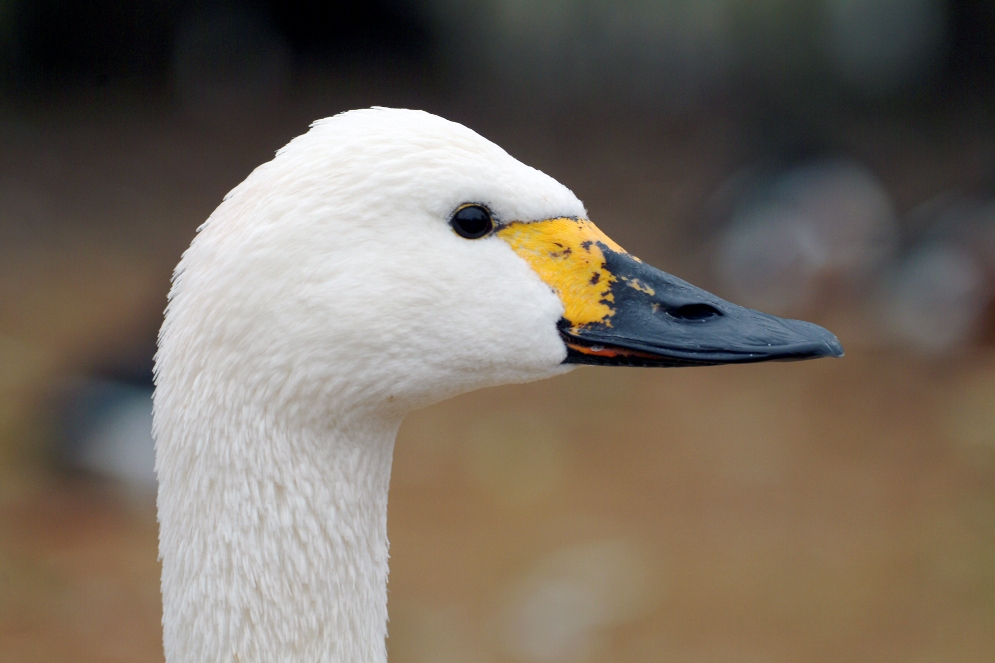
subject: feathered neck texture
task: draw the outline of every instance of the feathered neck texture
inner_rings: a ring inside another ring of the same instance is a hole
[[[386,511],[393,444],[400,418],[339,421],[332,417],[294,427],[248,402],[221,410],[206,404],[230,401],[229,394],[216,393],[219,383],[203,380],[197,385],[208,390],[181,394],[159,392],[157,399],[171,399],[170,408],[159,408],[158,439],[160,554],[163,560],[162,578],[164,642],[167,663],[385,662],[387,554]]]
[[[234,188],[206,222],[177,267],[159,342],[154,402],[164,613],[164,641],[167,663],[384,663],[385,655],[387,549],[386,506],[394,435],[405,412],[481,387],[539,379],[563,373],[566,348],[556,327],[565,307],[548,285],[499,237],[468,242],[448,224],[454,208],[468,201],[488,205],[496,218],[511,221],[585,215],[584,207],[569,190],[462,126],[420,112],[382,109],[346,113],[317,123]]]

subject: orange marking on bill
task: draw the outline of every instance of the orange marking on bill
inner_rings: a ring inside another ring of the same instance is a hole
[[[586,346],[567,342],[567,346],[571,349],[583,354],[610,358],[621,357],[635,357],[651,359],[657,359],[659,358],[652,354],[621,348],[616,348],[601,346]]]

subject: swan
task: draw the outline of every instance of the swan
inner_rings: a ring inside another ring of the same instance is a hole
[[[461,125],[421,111],[375,108],[352,111],[316,122],[233,189],[200,229],[175,270],[156,356],[154,406],[164,652],[168,663],[386,662],[388,543],[386,530],[387,496],[395,434],[405,413],[469,390],[560,375],[579,365],[690,366],[841,356],[843,350],[833,334],[811,323],[781,319],[729,303],[636,259],[589,222],[584,205],[569,189]]]

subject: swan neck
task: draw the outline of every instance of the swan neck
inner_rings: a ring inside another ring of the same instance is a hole
[[[218,422],[215,412],[209,427],[173,424],[168,417],[159,416],[157,450],[164,637],[166,663],[222,662],[253,663],[287,662],[386,663],[387,499],[394,440],[399,421],[365,420],[342,425],[275,426],[261,418],[241,418]]]

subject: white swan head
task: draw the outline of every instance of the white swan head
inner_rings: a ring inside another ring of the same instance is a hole
[[[205,224],[178,266],[157,353],[154,407],[165,652],[168,663],[211,661],[326,661],[384,663],[386,659],[387,497],[394,435],[405,412],[474,388],[553,376],[579,363],[661,366],[727,363],[839,355],[842,349],[832,334],[810,323],[782,320],[730,304],[641,262],[621,249],[587,220],[584,206],[568,189],[468,129],[420,111],[375,109],[346,113],[317,123],[236,187]]]
[[[257,392],[270,409],[307,400],[403,411],[483,386],[532,380],[562,373],[576,363],[665,365],[706,364],[836,355],[842,353],[834,336],[812,324],[781,320],[737,307],[633,259],[586,220],[586,208],[570,190],[465,127],[421,111],[368,108],[319,121],[233,190],[204,226],[180,264],[163,335],[160,365],[174,348],[186,355],[184,363],[221,371],[212,376]],[[489,214],[494,223],[480,238],[468,239],[454,230],[454,215],[468,205],[462,215]]]

